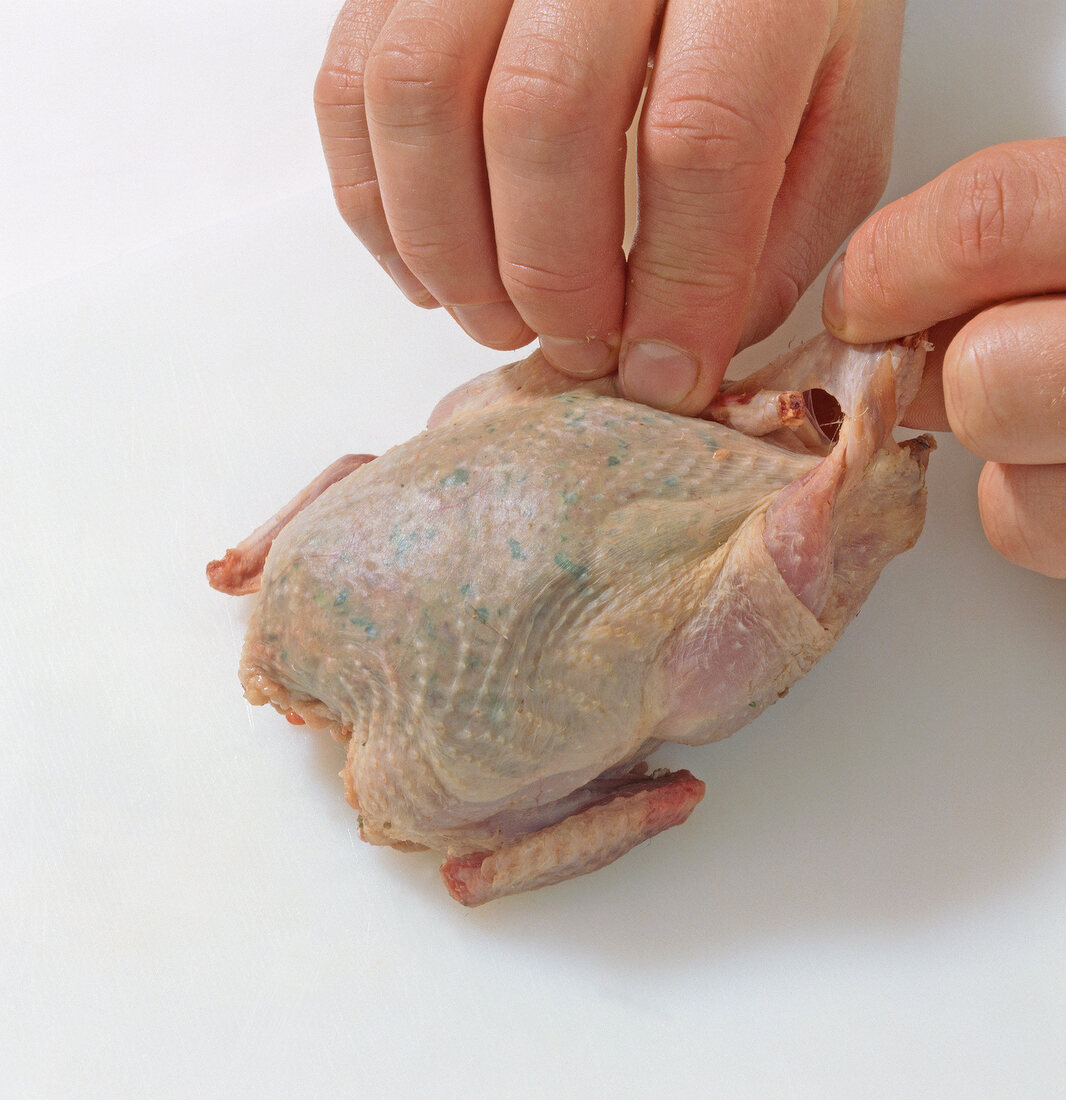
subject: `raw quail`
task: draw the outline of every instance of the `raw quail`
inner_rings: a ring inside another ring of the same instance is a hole
[[[928,436],[897,445],[892,434],[920,381],[926,346],[920,337],[889,345],[850,347],[823,334],[755,374],[726,387],[700,419],[673,415],[620,399],[614,377],[580,384],[556,374],[538,355],[473,380],[440,402],[426,432],[376,458],[362,454],[341,459],[274,519],[208,569],[212,583],[226,592],[258,591],[238,672],[250,703],[270,703],[293,722],[327,728],[348,747],[343,780],[364,840],[407,850],[430,848],[443,854],[443,881],[455,899],[472,905],[595,870],[689,815],[705,789],[689,772],[650,771],[646,758],[664,741],[696,746],[728,736],[770,706],[834,644],[889,559],[914,544],[923,524]]]

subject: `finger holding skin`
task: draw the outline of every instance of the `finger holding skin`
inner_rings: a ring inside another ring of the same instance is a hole
[[[438,304],[398,255],[383,209],[365,111],[364,78],[366,60],[397,0],[347,0],[333,27],[314,87],[314,102],[319,131],[336,203],[344,220],[408,298],[419,306],[432,307]]]
[[[1057,138],[1011,143],[986,149],[954,165],[931,182],[873,214],[854,234],[841,261],[830,271],[823,299],[823,321],[841,339],[858,343],[895,338],[989,304],[1030,295],[1066,290],[1066,156],[1066,139]]]
[[[499,275],[482,130],[482,108],[486,88],[511,6],[510,0],[399,0],[378,35],[365,66],[366,116],[385,217],[401,258],[416,276],[474,338],[488,346],[511,349],[528,342],[533,335],[511,303]]]
[[[639,205],[637,230],[630,256],[620,367],[623,390],[629,397],[673,411],[695,414],[713,397],[741,335],[773,207],[816,75],[832,35],[833,19],[825,3],[813,0],[780,5],[757,5],[748,0],[674,0],[665,9],[652,78],[646,96],[638,136]]]
[[[1066,310],[1061,295],[1021,300],[962,315],[933,327],[926,335],[933,348],[926,357],[921,385],[902,422],[905,427],[926,431],[952,431],[945,401],[943,371],[949,352],[953,362],[957,431],[971,437],[969,447],[984,454],[984,445],[978,441],[984,420],[999,418],[1013,426],[1012,434],[1025,436],[1024,449],[1014,452],[1013,462],[1047,461],[1030,456],[1040,453],[1062,454],[1066,395]],[[982,378],[997,385],[989,406],[1000,408],[995,415],[980,409]],[[969,348],[952,346],[964,329],[975,342],[979,361],[973,364]],[[1003,446],[1001,440],[988,450],[986,457],[995,458]],[[997,363],[989,367],[987,355],[995,350]],[[1007,326],[1002,333],[998,327],[1005,317]]]
[[[926,431],[949,432],[951,428],[946,409],[943,388],[943,365],[946,352],[957,335],[980,311],[974,311],[941,323],[925,331],[926,340],[930,347],[926,354],[921,382],[917,394],[908,407],[901,422],[902,426]]]
[[[541,336],[542,351],[555,368],[582,377],[594,377],[614,370],[625,294],[624,227],[625,135],[643,87],[652,32],[659,4],[654,0],[515,0],[485,95],[484,132],[499,267],[507,292],[528,325]]]
[[[1051,295],[1004,303],[982,311],[964,325],[943,354],[943,385],[946,410],[951,429],[968,450],[986,459],[1002,463],[1049,464],[1066,463],[1066,295]]]
[[[738,348],[743,348],[769,335],[787,316],[848,235],[873,208],[887,183],[890,164],[903,23],[903,0],[870,0],[843,7],[796,139],[786,161],[784,180],[775,199],[765,244],[756,269],[753,293]]]
[[[961,326],[961,322],[952,321],[927,331],[927,340],[931,347],[927,352],[920,384],[917,393],[907,408],[900,424],[905,427],[926,431],[946,432],[950,430],[944,399],[942,377],[943,360],[945,351]]]
[[[1055,578],[1066,578],[1066,465],[1018,465],[990,462],[985,465],[978,486],[979,507],[983,525],[989,541],[1000,554],[1015,564]]]

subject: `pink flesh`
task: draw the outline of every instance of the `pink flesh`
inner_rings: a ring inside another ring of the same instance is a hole
[[[222,559],[210,562],[207,567],[207,578],[212,587],[227,594],[238,595],[250,594],[259,591],[262,569],[271,546],[281,529],[296,515],[332,485],[346,477],[356,469],[373,460],[376,455],[344,455],[328,467],[310,484],[300,492],[273,517],[233,548],[228,549]]]
[[[833,516],[843,472],[830,456],[804,476],[781,491],[769,510],[764,535],[766,548],[791,592],[817,617],[822,611],[831,581],[833,541]]]
[[[764,535],[766,547],[793,594],[817,616],[823,611],[832,574],[833,527],[835,510],[860,480],[878,451],[891,444],[892,432],[902,410],[913,396],[921,376],[926,347],[921,336],[887,348],[877,357],[859,357],[857,350],[819,338],[737,384],[732,393],[753,393],[775,382],[805,390],[822,389],[838,401],[845,419],[833,451],[814,469],[779,493],[768,511]]]
[[[603,868],[637,845],[671,827],[683,823],[704,794],[705,785],[686,770],[646,778],[638,773],[619,778],[617,791],[548,827],[523,836],[513,843],[492,852],[477,852],[444,860],[440,873],[452,898],[472,907],[505,895],[538,888]]]

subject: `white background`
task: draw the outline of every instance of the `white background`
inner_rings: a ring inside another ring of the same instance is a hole
[[[234,673],[248,604],[208,590],[203,564],[243,536],[340,452],[381,450],[418,430],[436,399],[458,382],[507,358],[474,347],[446,318],[410,308],[351,239],[332,206],[311,111],[311,85],[337,3],[190,0],[177,6],[39,0],[0,13],[0,558],[4,587],[0,624],[0,1095],[15,1097],[559,1096],[1054,1097],[1066,1090],[1066,587],[1003,564],[981,539],[973,494],[979,464],[948,439],[930,463],[930,519],[919,547],[893,564],[841,646],[756,725],[718,746],[663,754],[707,780],[709,793],[688,822],[593,876],[468,912],[446,898],[433,859],[363,846],[341,792],[338,746],[244,705]],[[910,4],[895,167],[887,198],[915,187],[961,156],[999,140],[1066,133],[1066,13],[1046,0],[916,0]],[[817,308],[808,299],[774,344],[815,331]]]

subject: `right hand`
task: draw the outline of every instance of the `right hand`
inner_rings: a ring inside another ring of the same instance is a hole
[[[315,90],[319,125],[337,202],[347,222],[408,297],[424,306],[443,304],[468,333],[486,346],[515,349],[539,334],[545,356],[557,368],[578,378],[606,375],[621,362],[622,387],[629,397],[681,412],[698,413],[713,397],[734,351],[772,331],[881,193],[889,163],[903,4],[894,0],[347,0],[334,28]],[[639,222],[630,256],[623,254],[625,138],[647,77],[650,56],[655,60],[639,125]]]

